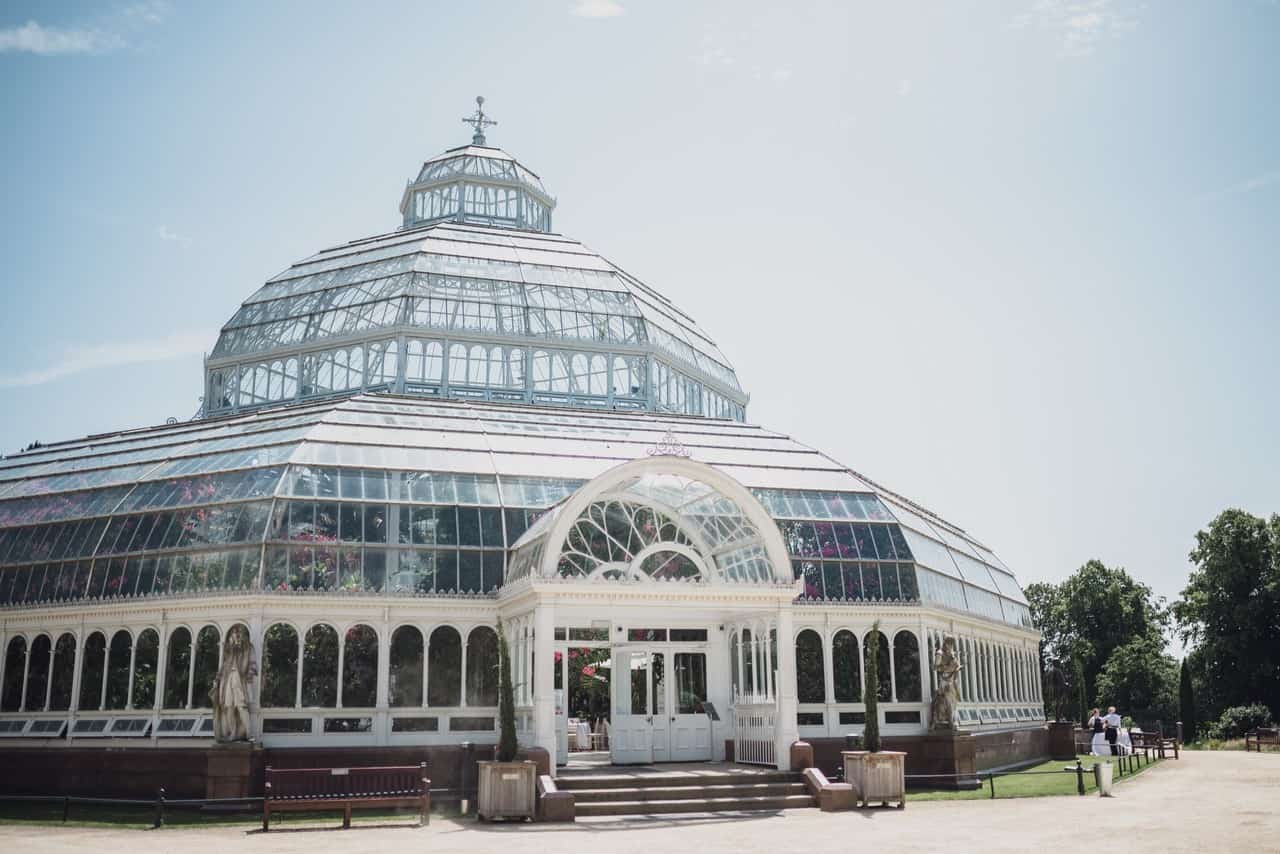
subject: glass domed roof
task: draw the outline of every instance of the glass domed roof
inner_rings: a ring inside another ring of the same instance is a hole
[[[400,207],[404,222],[400,230],[328,248],[291,266],[259,287],[224,326],[206,365],[205,414],[228,413],[269,404],[377,390],[445,397],[614,409],[639,409],[743,420],[747,399],[729,362],[705,331],[667,298],[576,240],[549,231],[555,202],[537,175],[503,150],[487,146],[478,131],[474,142],[428,159],[405,189]]]

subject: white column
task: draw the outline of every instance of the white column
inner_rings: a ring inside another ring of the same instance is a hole
[[[78,707],[81,676],[81,672],[83,665],[84,631],[82,622],[80,632],[72,632],[76,639],[75,654],[73,658],[73,668],[71,697],[68,710],[69,714],[74,715],[78,712]]]
[[[881,634],[887,647],[889,655],[889,673],[891,681],[891,693],[890,702],[897,702],[897,691],[895,662],[894,637],[881,631]]]
[[[48,710],[54,677],[54,663],[58,637],[57,633],[50,633],[51,643],[49,654],[49,661],[46,682],[46,690],[42,710]]]
[[[799,737],[797,719],[798,706],[795,662],[793,617],[791,605],[788,601],[781,605],[778,611],[776,632],[779,644],[783,646],[778,655],[778,671],[776,677],[776,720],[775,724],[776,740],[775,750],[778,770],[790,770],[790,747]]]
[[[551,775],[555,776],[555,758],[557,754],[555,707],[554,702],[554,633],[555,617],[553,604],[544,601],[537,604],[534,616],[534,650],[535,666],[541,670],[541,675],[534,680],[534,716],[535,744],[546,750],[551,758]]]

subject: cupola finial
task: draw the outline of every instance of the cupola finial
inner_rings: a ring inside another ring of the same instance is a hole
[[[486,146],[486,140],[483,129],[488,126],[495,126],[498,122],[489,118],[483,111],[484,96],[476,96],[477,109],[474,116],[462,118],[462,122],[472,125],[474,132],[472,143],[479,146]]]

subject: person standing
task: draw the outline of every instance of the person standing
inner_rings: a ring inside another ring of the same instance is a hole
[[[1117,744],[1118,738],[1118,731],[1121,724],[1121,718],[1117,713],[1115,706],[1109,706],[1107,714],[1104,719],[1105,727],[1105,737],[1110,746],[1111,755],[1118,756],[1120,752]]]

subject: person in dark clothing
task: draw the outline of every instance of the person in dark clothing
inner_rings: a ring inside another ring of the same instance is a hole
[[[1105,737],[1110,746],[1111,754],[1115,756],[1121,755],[1117,744],[1118,736],[1118,731],[1121,724],[1121,718],[1116,711],[1116,707],[1110,706],[1104,720],[1105,724]]]

